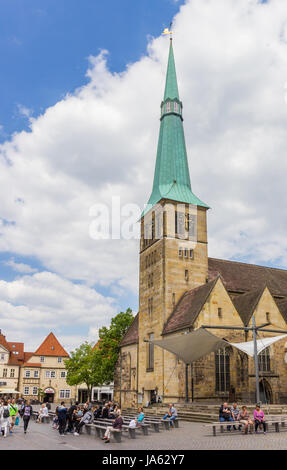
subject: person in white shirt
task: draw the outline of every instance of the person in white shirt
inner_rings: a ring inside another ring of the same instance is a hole
[[[42,422],[44,418],[45,417],[49,416],[49,411],[46,405],[47,404],[42,404],[41,409],[40,407],[39,414],[37,420],[38,423],[42,423]]]

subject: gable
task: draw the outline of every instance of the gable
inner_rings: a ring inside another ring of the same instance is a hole
[[[68,353],[65,350],[61,345],[53,333],[51,332],[45,339],[43,342],[35,352],[34,355],[37,356],[52,356],[65,357],[69,357]]]

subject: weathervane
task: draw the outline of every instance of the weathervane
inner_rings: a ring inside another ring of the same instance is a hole
[[[169,34],[170,36],[170,40],[172,40],[172,33],[173,33],[171,29],[172,28],[172,24],[173,24],[171,21],[170,26],[169,28],[165,28],[162,34],[165,35]]]

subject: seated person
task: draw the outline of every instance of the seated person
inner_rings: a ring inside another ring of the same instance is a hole
[[[144,417],[143,408],[139,407],[138,410],[138,414],[136,420],[136,426],[139,426],[144,423]]]
[[[240,411],[237,405],[237,403],[233,403],[233,406],[231,408],[231,414],[234,422],[239,422],[239,417]],[[242,427],[239,423],[238,430],[241,430],[241,426]],[[234,425],[233,424],[233,429],[236,430],[236,426]]]
[[[242,406],[242,410],[240,411],[239,418],[239,422],[244,425],[244,430],[243,428],[242,434],[246,434],[248,433],[248,429],[249,427],[249,431],[252,435],[253,429],[253,422],[250,417],[248,413],[247,408],[246,406]]]
[[[95,410],[91,409],[93,410],[86,410],[84,414],[81,418],[76,421],[75,426],[75,430],[74,435],[79,436],[80,431],[83,426],[87,424],[91,424],[93,421],[93,411]]]
[[[224,402],[221,406],[219,410],[219,421],[222,422],[229,421],[233,421],[231,410],[226,402]],[[227,427],[228,432],[229,431],[231,431],[231,427],[229,424]]]
[[[258,433],[258,426],[262,425],[263,427],[264,434],[266,434],[266,425],[265,418],[263,410],[261,410],[260,404],[257,404],[253,414],[255,425],[255,432]]]
[[[42,405],[39,411],[38,417],[36,421],[36,422],[41,423],[42,423],[42,422],[44,418],[44,417],[48,417],[49,416],[48,407],[47,409],[46,404],[42,404]]]
[[[116,429],[120,430],[122,429],[123,421],[121,414],[121,410],[118,409],[117,412],[117,416],[115,420],[113,422],[112,426],[108,426],[105,433],[104,437],[101,439],[105,440],[105,444],[106,443],[110,442],[110,434],[112,429]]]
[[[107,419],[112,419],[114,418],[110,416],[110,407],[108,403],[106,403],[103,409],[102,414],[102,418]]]
[[[177,411],[173,404],[170,403],[169,405],[169,409],[168,413],[163,416],[163,420],[168,419],[170,423],[171,428],[174,427],[174,420],[177,419]]]

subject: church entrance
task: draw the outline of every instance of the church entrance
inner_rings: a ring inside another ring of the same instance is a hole
[[[272,393],[272,389],[269,383],[266,379],[262,379],[259,384],[260,401],[265,404],[271,404],[273,401]]]

